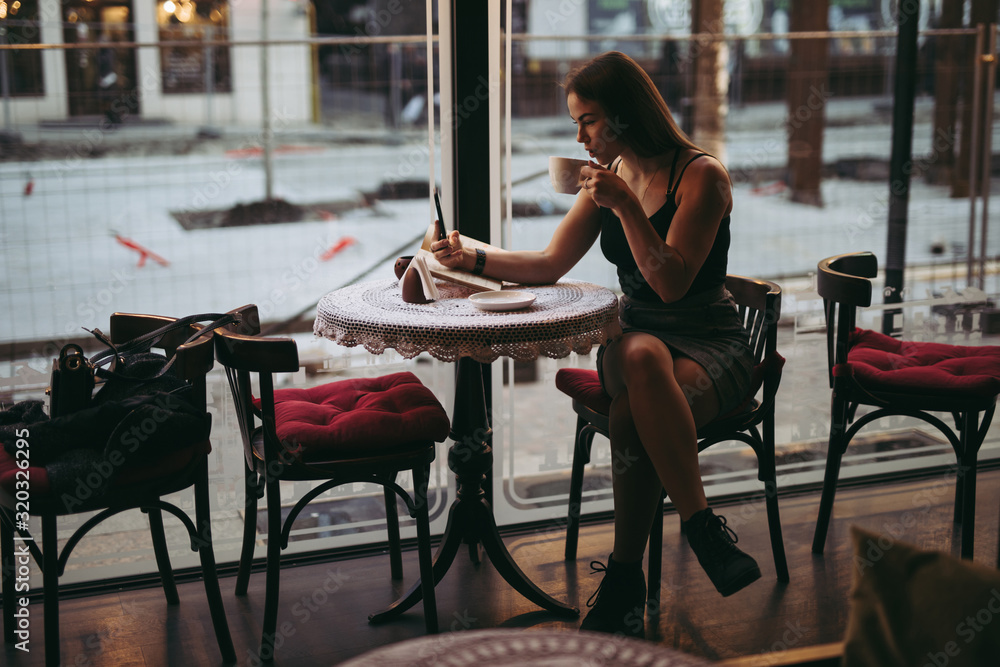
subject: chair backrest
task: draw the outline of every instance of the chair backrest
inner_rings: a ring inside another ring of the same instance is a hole
[[[740,317],[745,327],[750,334],[750,342],[755,364],[760,364],[768,353],[776,350],[777,323],[780,317],[781,288],[773,282],[730,274],[726,280],[726,287],[733,297],[737,305]]]
[[[209,332],[189,343],[184,343],[201,328],[197,325],[193,324],[165,334],[156,347],[162,349],[167,357],[177,355],[171,369],[176,376],[192,385],[193,393],[190,400],[198,407],[204,408],[206,401],[206,381],[205,377],[214,366],[213,335]],[[125,342],[176,321],[176,318],[148,314],[114,313],[110,319],[110,340],[117,344]]]
[[[249,304],[231,310],[227,313],[238,315],[238,322],[229,325],[225,328],[234,333],[241,334],[247,336],[256,336],[261,333],[261,329],[258,308],[255,304]]]
[[[834,387],[833,369],[838,364],[846,362],[850,336],[856,326],[858,307],[866,307],[871,305],[872,289],[871,278],[876,277],[878,268],[877,259],[873,253],[866,251],[839,255],[823,259],[817,264],[817,291],[823,299],[827,341],[828,377],[830,388]]]
[[[256,426],[252,380],[252,375],[256,373],[258,381],[258,395],[265,435],[265,458],[269,461],[278,455],[280,444],[276,438],[274,418],[274,373],[295,372],[300,368],[295,340],[288,338],[260,338],[235,332],[224,328],[215,332],[215,354],[217,359],[225,368],[234,402],[248,465],[254,467],[253,437]]]

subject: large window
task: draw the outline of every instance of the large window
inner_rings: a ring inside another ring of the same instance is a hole
[[[229,14],[230,10],[228,0],[165,0],[157,3],[156,14],[160,42],[181,42],[185,44],[164,46],[161,50],[161,66],[164,93],[186,93],[231,92],[229,49],[225,46],[212,46],[205,43],[228,39]]]
[[[316,2],[316,35],[302,12],[274,12],[275,34],[295,34],[270,48],[291,65],[271,68],[268,84],[260,80],[258,35],[228,33],[255,20],[259,4],[157,1],[158,42],[133,48],[132,19],[120,0],[65,5],[63,36],[76,49],[6,52],[24,75],[13,94],[43,91],[39,62],[67,63],[74,125],[45,134],[46,141],[0,157],[0,311],[14,315],[0,319],[0,403],[42,397],[53,358],[63,343],[88,337],[80,328],[103,328],[115,310],[183,315],[257,303],[268,330],[298,337],[302,370],[281,378],[282,387],[303,387],[352,376],[412,369],[451,411],[454,367],[424,355],[414,360],[342,347],[311,335],[312,308],[325,293],[351,282],[391,277],[394,257],[414,252],[432,215],[431,182],[449,194],[452,170],[494,169],[481,196],[489,198],[490,242],[512,249],[543,249],[573,199],[553,191],[547,175],[548,156],[582,157],[559,83],[570,69],[598,52],[617,47],[636,56],[699,144],[706,141],[696,117],[721,119],[719,149],[736,187],[729,271],[777,281],[784,290],[779,348],[787,359],[778,399],[779,485],[820,478],[829,425],[822,310],[812,282],[817,260],[841,251],[886,249],[888,201],[887,167],[892,131],[890,80],[894,39],[873,31],[843,38],[832,47],[827,81],[790,110],[786,96],[790,54],[779,28],[787,2],[726,2],[726,8],[764,7],[756,33],[724,32],[729,60],[718,72],[726,93],[707,106],[689,86],[705,51],[677,12],[687,1],[513,0],[480,26],[492,57],[470,95],[452,101],[453,66],[436,36],[452,4],[381,0]],[[994,317],[966,317],[953,297],[967,287],[969,199],[952,195],[961,155],[962,99],[950,95],[952,134],[937,132],[938,95],[924,88],[917,101],[907,254],[907,334],[989,341]],[[554,388],[559,367],[594,367],[594,353],[532,363],[496,362],[492,374],[496,517],[501,524],[550,520],[555,536],[566,507],[575,418],[568,399]],[[237,559],[244,508],[242,454],[226,383],[217,371],[210,385],[214,534],[220,563]],[[161,77],[141,77],[127,64],[159,49],[163,92],[192,95],[156,109],[171,123],[128,133],[94,120],[97,83],[108,74],[97,66],[102,33],[118,42],[114,86],[132,87]],[[384,540],[377,488],[356,485],[329,492],[299,518],[290,550],[302,552]],[[90,541],[69,560],[70,579],[87,580],[155,570],[145,517],[122,515],[114,536]],[[899,467],[952,459],[946,442],[899,419],[880,423],[867,443],[853,445],[844,477],[867,463]],[[794,202],[788,181],[789,129],[814,117],[823,109],[821,206]],[[703,470],[711,496],[759,488],[748,449],[721,445],[704,453]],[[444,165],[455,151],[445,127],[456,122],[468,128],[485,114],[490,118],[490,150],[458,165]],[[232,109],[217,105],[227,129],[222,139],[196,137],[201,94],[231,90],[248,91]],[[585,512],[611,509],[609,447],[598,440],[587,476]],[[443,443],[432,471],[432,530],[441,532],[455,490]],[[616,273],[595,245],[568,276],[617,289]],[[990,299],[1000,292],[994,259],[1000,256],[1000,234],[989,233],[984,291]],[[194,565],[178,523],[167,527],[176,564]],[[940,35],[936,53],[964,53],[974,34]],[[957,81],[971,72],[967,61],[955,70],[939,70],[935,82]],[[37,0],[22,0],[17,12],[38,19]],[[270,105],[266,130],[258,114],[265,96]],[[982,457],[996,455],[996,437],[989,437]],[[295,115],[310,100],[317,113]],[[38,39],[23,25],[23,39]]]
[[[32,96],[44,94],[45,83],[41,63],[41,50],[13,50],[0,52],[0,85],[4,86],[11,96]],[[40,43],[39,15],[38,0],[0,0],[0,44],[27,45]]]

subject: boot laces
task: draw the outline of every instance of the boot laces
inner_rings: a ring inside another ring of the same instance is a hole
[[[738,542],[738,537],[734,531],[728,526],[726,517],[712,514],[707,523],[707,527],[716,531],[720,531],[721,533],[720,537],[734,544]]]
[[[726,517],[713,514],[708,517],[703,529],[704,541],[712,546],[706,555],[714,560],[722,561],[734,553],[741,553],[737,546],[738,536],[727,524]]]
[[[606,564],[600,561],[595,560],[590,562],[591,574],[603,573],[605,574],[597,588],[586,603],[587,607],[593,607],[596,603],[599,597],[599,595],[607,578],[607,573],[608,569]]]

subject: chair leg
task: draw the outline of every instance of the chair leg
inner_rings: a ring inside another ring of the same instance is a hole
[[[43,624],[45,636],[45,661],[47,667],[58,667],[61,662],[60,656],[58,575],[58,552],[56,516],[47,514],[42,516],[42,537],[43,559],[42,563],[43,579]]]
[[[776,482],[772,480],[765,483],[765,501],[768,519],[769,532],[773,557],[775,564],[777,579],[783,582],[788,582],[790,578],[784,546],[778,503],[778,495]]]
[[[236,655],[227,620],[219,583],[212,540],[207,459],[202,464],[194,487],[196,523],[199,531],[198,550],[206,592],[215,633],[223,661],[227,663],[236,663]]]
[[[579,526],[582,509],[582,488],[585,465],[589,463],[594,435],[594,431],[582,417],[578,417],[575,436],[569,497],[564,558],[566,560],[575,560],[577,556]]]
[[[142,510],[147,513],[155,558],[160,573],[163,588],[167,603],[171,605],[179,604],[179,598],[171,566],[165,535],[162,513],[157,507]]]
[[[241,551],[235,589],[235,595],[244,597],[247,593],[257,532],[258,501],[259,497],[258,486],[258,475],[244,463],[245,483],[245,496],[244,521]]]
[[[835,450],[831,447],[828,452],[822,492],[812,547],[812,552],[816,554],[823,554],[830,519],[839,476],[839,469],[842,456],[840,452]]]
[[[823,487],[812,547],[812,552],[816,554],[823,553],[837,485],[839,477],[839,470],[843,454],[847,446],[844,436],[847,428],[847,416],[848,406],[846,402],[838,399],[834,396],[831,413],[832,419]]]
[[[790,579],[784,545],[778,503],[778,493],[776,475],[774,425],[773,407],[762,423],[763,460],[759,461],[759,478],[764,483],[765,501],[772,552],[778,580],[787,583]]]
[[[970,421],[967,413],[954,413],[954,417],[956,424],[956,430],[959,434],[960,446],[960,451],[956,451],[957,464],[959,468],[956,478],[955,489],[955,495],[953,507],[953,522],[957,524],[963,524],[963,511],[965,492],[965,472],[962,467],[963,463],[963,457],[966,450],[969,434]],[[975,425],[975,420],[971,420],[973,428]]]
[[[276,641],[276,631],[278,607],[280,567],[280,539],[282,527],[279,484],[278,479],[271,479],[266,482],[265,492],[267,509],[267,541],[265,603],[260,656],[261,660],[271,660],[274,656]]]
[[[428,498],[429,472],[429,465],[414,468],[412,472],[414,487],[414,499],[416,506],[417,541],[419,568],[426,629],[429,634],[436,634],[439,630],[439,622],[436,604],[435,584],[429,523],[429,503]]]
[[[648,563],[647,604],[648,609],[659,611],[660,605],[660,588],[662,568],[662,543],[664,502],[665,494],[661,493],[651,526],[648,544]]]
[[[387,528],[391,578],[395,580],[402,580],[403,574],[398,510],[396,503],[397,499],[394,491],[388,487],[383,487]]]
[[[973,560],[975,523],[976,483],[978,456],[978,451],[981,443],[978,426],[978,413],[968,412],[963,416],[962,442],[962,455],[960,459],[957,479],[961,482],[963,491],[961,517],[961,555],[963,559]]]
[[[15,574],[13,530],[10,520],[9,512],[4,508],[0,508],[1,515],[0,520],[0,592],[3,602],[3,616],[4,642],[10,644],[15,642],[14,614],[15,610],[14,584]]]

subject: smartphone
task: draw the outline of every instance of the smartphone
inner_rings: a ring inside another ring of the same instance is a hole
[[[438,191],[435,187],[434,192],[434,197],[437,214],[436,228],[437,234],[437,240],[443,240],[447,238],[440,201]]]

